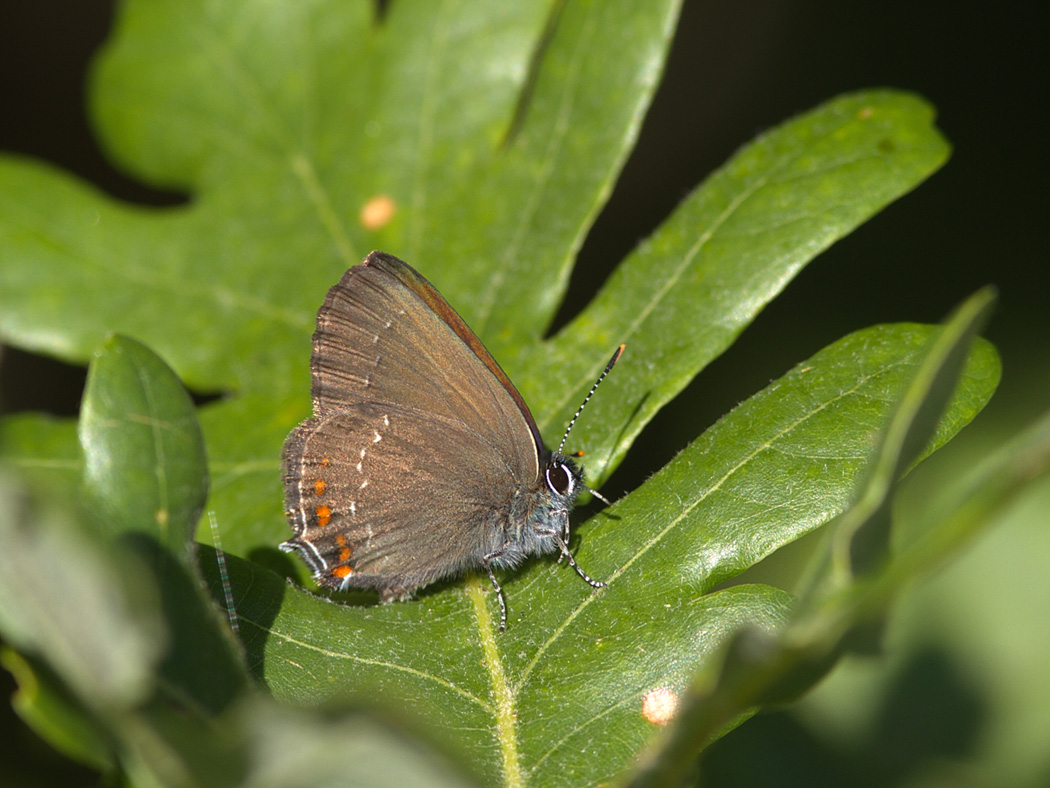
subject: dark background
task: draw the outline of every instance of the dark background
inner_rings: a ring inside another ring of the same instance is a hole
[[[681,448],[681,435],[695,433],[795,364],[846,333],[874,323],[898,321],[936,322],[977,287],[992,281],[1001,289],[999,309],[986,333],[1002,353],[1004,373],[999,393],[971,430],[947,448],[963,466],[982,443],[1001,441],[1047,407],[1050,397],[1050,270],[1046,254],[1048,151],[1046,60],[1048,12],[1035,3],[982,6],[979,14],[964,4],[761,0],[732,4],[686,0],[666,75],[625,172],[582,251],[562,319],[572,314],[596,291],[612,266],[661,222],[694,186],[757,133],[845,91],[884,86],[914,90],[938,107],[938,125],[954,146],[954,155],[941,172],[815,260],[721,358],[649,427],[625,466],[605,489],[631,488]],[[746,725],[713,750],[708,774],[722,783],[818,784],[860,774],[874,786],[904,782],[913,769],[983,758],[977,745],[994,702],[969,685],[951,655],[926,643],[897,673],[871,713],[878,721],[863,749],[823,741],[819,727],[787,714],[767,715]],[[94,141],[84,113],[84,71],[112,25],[113,3],[108,0],[0,0],[0,149],[38,156],[97,184],[117,198],[153,204],[176,204],[182,197],[155,192],[113,171]],[[42,410],[75,415],[85,371],[5,348],[0,369],[0,411]],[[17,754],[24,782],[4,767],[20,784],[88,784],[95,779],[88,771],[62,772],[66,765],[12,716],[4,703],[0,732],[4,752]],[[0,694],[14,689],[10,676],[0,671]],[[897,767],[875,756],[891,749]]]

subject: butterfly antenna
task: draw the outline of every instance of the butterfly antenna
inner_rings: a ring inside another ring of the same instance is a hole
[[[617,349],[601,374],[592,386],[589,392],[571,419],[566,429],[558,449],[560,455],[570,432],[578,418],[598,387],[611,370],[622,354],[625,348],[625,344],[621,344]]]
[[[214,511],[209,510],[208,515],[219,571],[225,601],[231,627],[233,633],[239,633],[239,621],[235,606],[232,590],[227,571],[225,556],[223,549],[216,516]]]

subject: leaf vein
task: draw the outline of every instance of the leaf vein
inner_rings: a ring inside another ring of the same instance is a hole
[[[679,525],[691,512],[711,495],[716,492],[737,472],[762,452],[773,446],[775,442],[838,401],[851,395],[881,372],[859,377],[852,388],[839,392],[784,427],[770,438],[758,445],[723,474],[715,483],[702,492],[692,501],[683,501],[682,511],[660,531],[640,546],[638,550],[609,576],[607,582],[611,585],[637,561]],[[596,590],[581,601],[538,648],[532,658],[524,668],[516,684],[518,690],[526,684],[545,653],[550,647],[568,628],[575,619],[600,594],[600,588]]]

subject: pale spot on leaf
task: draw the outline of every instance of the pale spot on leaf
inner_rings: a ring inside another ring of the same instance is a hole
[[[665,686],[648,691],[643,697],[642,704],[642,714],[647,721],[655,725],[664,726],[673,720],[677,712],[679,701],[678,696],[671,690]]]
[[[359,218],[360,223],[366,230],[376,230],[385,226],[390,222],[397,210],[397,206],[394,200],[386,194],[380,194],[368,200],[362,207]]]

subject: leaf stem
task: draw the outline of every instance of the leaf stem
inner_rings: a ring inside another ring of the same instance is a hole
[[[489,672],[495,700],[496,735],[501,750],[505,785],[509,788],[521,788],[524,784],[519,761],[516,732],[515,694],[506,679],[497,642],[497,629],[491,617],[486,599],[487,585],[478,574],[467,579],[466,587],[468,595],[474,607],[485,665]]]

